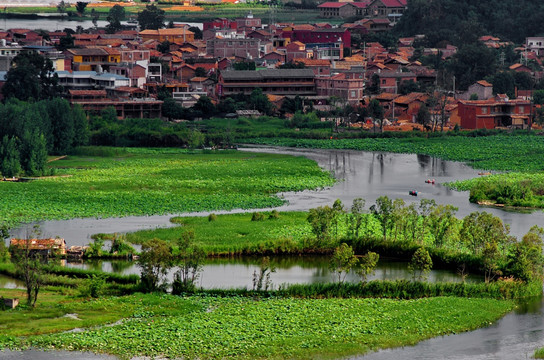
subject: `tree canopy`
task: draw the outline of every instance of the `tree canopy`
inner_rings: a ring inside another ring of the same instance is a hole
[[[106,27],[106,31],[109,33],[114,33],[122,29],[121,21],[125,20],[126,14],[124,7],[118,5],[114,5],[109,11],[108,15],[106,19],[109,23]]]
[[[22,52],[13,59],[13,65],[7,74],[5,83],[2,89],[3,98],[15,98],[26,101],[32,99],[37,100],[56,98],[62,89],[58,84],[58,77],[55,73],[51,60],[44,57],[37,53],[31,52]]]
[[[137,20],[142,30],[149,29],[156,30],[164,27],[165,11],[159,8],[153,4],[150,4],[143,10],[138,14]]]

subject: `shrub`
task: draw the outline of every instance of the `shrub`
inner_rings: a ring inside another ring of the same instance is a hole
[[[265,218],[264,214],[263,214],[259,212],[253,212],[252,215],[251,221],[263,221]]]
[[[216,221],[217,219],[217,215],[213,213],[210,213],[208,216],[208,220],[209,222]]]

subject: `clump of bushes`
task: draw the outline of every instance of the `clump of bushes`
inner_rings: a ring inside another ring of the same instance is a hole
[[[208,216],[208,220],[209,222],[216,221],[217,219],[217,215],[213,213],[210,213]]]
[[[265,220],[265,215],[259,212],[253,212],[252,215],[251,221],[261,221]]]

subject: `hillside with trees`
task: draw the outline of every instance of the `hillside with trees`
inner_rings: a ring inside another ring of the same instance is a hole
[[[523,42],[526,37],[542,34],[541,20],[544,16],[544,2],[523,0],[482,0],[478,1],[464,0],[409,0],[408,8],[397,25],[396,30],[400,36],[409,36],[420,34],[425,34],[427,46],[436,46],[445,41],[458,45],[474,42],[479,36],[489,34],[517,43]]]

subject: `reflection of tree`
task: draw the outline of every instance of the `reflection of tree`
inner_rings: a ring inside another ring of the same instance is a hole
[[[136,264],[135,263],[131,261],[121,260],[112,260],[111,263],[112,272],[115,273],[123,273],[128,269],[134,266]]]
[[[425,169],[428,168],[431,161],[431,157],[428,155],[417,154],[417,160],[421,168]]]

